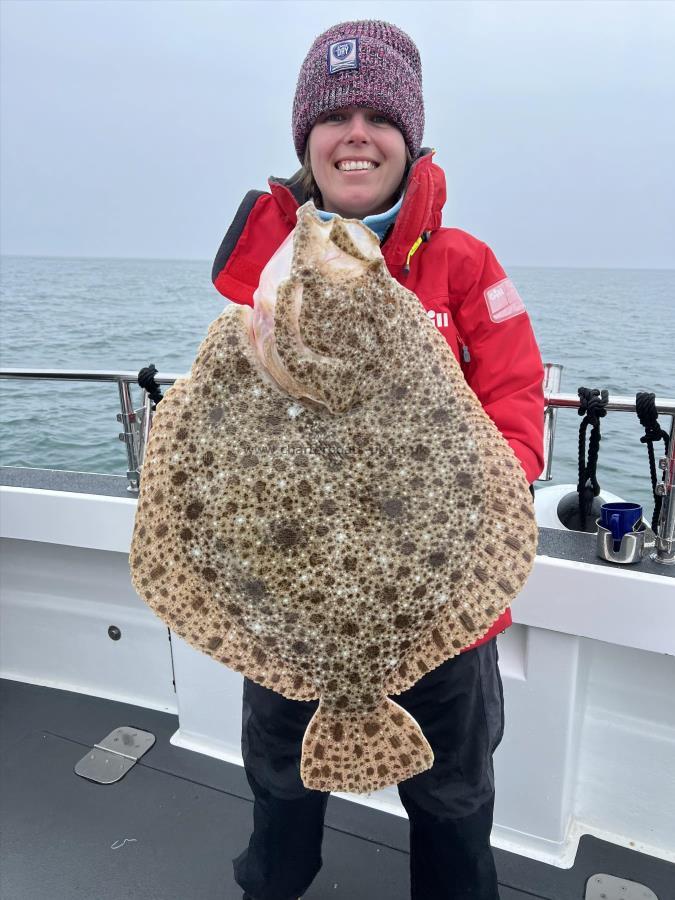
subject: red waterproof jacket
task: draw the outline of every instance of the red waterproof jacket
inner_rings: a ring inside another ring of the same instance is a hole
[[[402,206],[380,245],[389,273],[417,296],[456,356],[467,382],[520,461],[530,484],[541,474],[544,462],[543,453],[544,406],[542,358],[527,313],[517,292],[488,245],[461,229],[441,227],[441,216],[446,197],[445,174],[432,160],[435,150],[423,147],[409,170]],[[296,210],[308,199],[299,183],[300,171],[288,179],[269,177],[269,192],[251,190],[246,194],[220,247],[213,266],[212,279],[217,290],[231,301],[251,305],[264,266],[297,223]],[[485,635],[462,652],[486,642],[512,624],[511,611],[508,607]]]

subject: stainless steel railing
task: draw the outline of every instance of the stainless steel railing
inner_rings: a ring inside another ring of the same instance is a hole
[[[143,389],[143,405],[134,410],[130,385],[138,385],[138,372],[115,370],[72,370],[0,368],[0,378],[15,379],[37,379],[109,382],[117,383],[121,411],[115,416],[125,430],[117,435],[126,445],[128,490],[134,493],[139,491],[141,469],[152,419],[152,402],[147,392]],[[675,563],[675,497],[673,490],[675,483],[675,398],[655,398],[655,405],[659,415],[671,415],[668,456],[659,459],[658,465],[664,472],[663,481],[658,483],[656,490],[663,497],[658,527],[659,536],[656,543],[656,562]],[[581,401],[577,395],[559,392],[563,366],[546,362],[544,369],[545,418],[544,425],[544,469],[537,481],[550,481],[557,414],[559,409],[578,409]],[[609,399],[605,408],[609,412],[636,412],[635,396],[613,395]],[[168,374],[163,375],[155,374],[154,379],[158,385],[171,385],[184,374]]]
[[[143,391],[143,405],[134,410],[131,392],[131,385],[138,385],[138,372],[115,370],[88,370],[1,368],[0,378],[85,381],[98,382],[113,382],[117,384],[121,411],[116,414],[117,421],[122,423],[124,430],[118,434],[119,439],[125,443],[128,467],[126,474],[129,483],[128,488],[129,492],[139,493],[140,475],[147,438],[150,429],[152,404],[147,392]],[[156,375],[155,380],[158,384],[171,385],[182,375],[169,374],[161,376]]]
[[[655,398],[654,402],[659,415],[671,415],[671,421],[667,456],[658,459],[658,466],[664,473],[663,480],[656,485],[656,494],[662,498],[658,524],[655,552],[651,557],[655,562],[666,564],[675,564],[675,464],[675,410],[672,398]],[[545,420],[544,425],[544,453],[545,463],[543,472],[538,481],[551,481],[551,469],[557,410],[563,408],[579,409],[580,401],[579,395],[565,394],[559,392],[562,370],[562,365],[547,363],[544,367]],[[636,412],[635,398],[614,395],[609,398],[605,407],[606,411],[625,412]]]

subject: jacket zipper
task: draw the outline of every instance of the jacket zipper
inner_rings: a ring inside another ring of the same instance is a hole
[[[411,248],[407,256],[406,262],[403,267],[403,276],[406,278],[410,271],[410,260],[412,256],[423,242],[426,242],[430,239],[431,233],[430,231],[424,231],[417,239]]]
[[[464,363],[470,363],[471,357],[467,346],[458,335],[458,342],[459,344],[461,357]]]

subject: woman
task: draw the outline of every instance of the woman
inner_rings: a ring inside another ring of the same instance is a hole
[[[529,319],[518,293],[486,244],[459,229],[440,227],[445,194],[444,172],[432,161],[433,151],[420,147],[424,125],[420,57],[410,37],[390,23],[369,20],[337,24],[316,39],[302,64],[293,105],[293,139],[302,168],[290,179],[269,178],[270,192],[248,192],[217,254],[213,270],[214,285],[230,300],[250,304],[263,267],[295,225],[297,207],[311,197],[325,220],[334,215],[361,219],[380,236],[382,252],[391,275],[416,294],[454,352],[468,382],[522,464],[530,483],[543,470],[543,365]],[[497,876],[490,844],[494,798],[493,754],[503,736],[504,708],[495,637],[512,623],[509,609],[482,638],[434,670],[396,698],[419,723],[435,754],[433,767],[397,786],[410,821],[411,897],[415,900],[498,900]],[[300,779],[301,738],[319,702],[293,701],[244,678],[242,748],[247,777],[254,795],[254,830],[248,847],[234,862],[235,878],[249,900],[294,900],[307,889],[320,868],[323,825],[328,793],[307,790]]]

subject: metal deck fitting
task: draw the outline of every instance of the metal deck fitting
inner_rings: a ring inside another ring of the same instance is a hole
[[[120,780],[155,743],[155,737],[152,733],[130,726],[120,726],[109,733],[101,742],[94,745],[93,749],[80,759],[74,768],[75,773],[91,781],[101,784],[110,784]]]
[[[599,873],[590,877],[586,884],[585,900],[659,900],[656,894],[644,885],[636,882],[614,876],[610,874]]]

